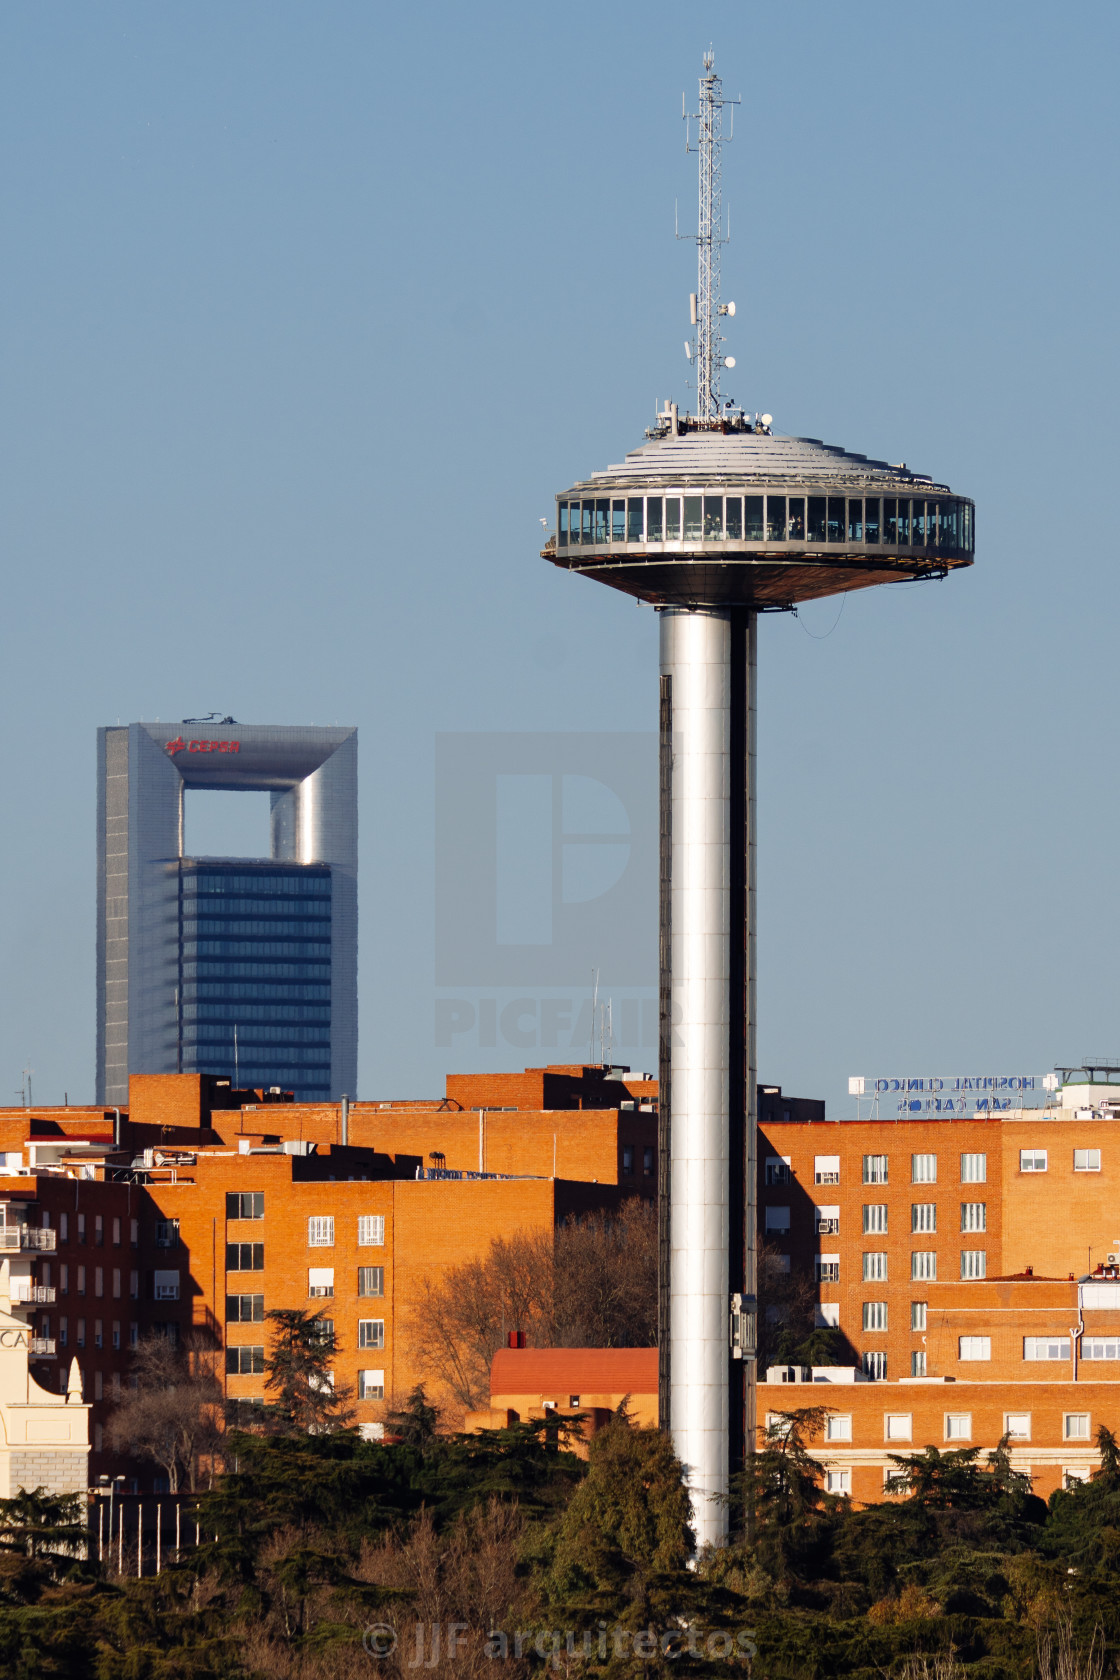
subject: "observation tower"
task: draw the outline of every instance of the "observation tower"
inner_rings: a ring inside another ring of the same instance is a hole
[[[709,51],[700,80],[698,112],[685,116],[699,159],[698,284],[688,303],[694,332],[685,348],[695,374],[695,415],[667,401],[643,443],[618,464],[591,474],[557,496],[557,523],[541,557],[652,604],[660,612],[660,1414],[688,1476],[698,1543],[726,1539],[728,1477],[752,1447],[755,1415],[755,798],[756,651],[758,614],[793,610],[802,602],[888,583],[940,578],[973,562],[974,503],[926,475],[809,438],[775,436],[769,414],[752,415],[722,394],[724,329],[736,306],[720,302],[721,141],[726,100]]]

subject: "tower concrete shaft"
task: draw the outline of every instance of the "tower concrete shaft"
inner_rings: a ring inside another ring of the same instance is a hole
[[[753,1297],[753,1170],[756,1102],[754,964],[756,613],[738,607],[671,608],[661,611],[662,773],[661,993],[662,1011],[661,1113],[668,1172],[662,1171],[661,1410],[689,1480],[697,1542],[719,1544],[727,1537],[730,1464],[740,1462],[753,1429],[753,1363],[731,1354],[732,1297]]]

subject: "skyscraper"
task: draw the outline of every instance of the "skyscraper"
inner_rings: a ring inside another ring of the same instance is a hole
[[[283,1086],[303,1100],[330,1100],[355,1092],[357,1067],[357,731],[350,728],[246,726],[227,718],[220,722],[138,723],[98,730],[97,1102],[126,1103],[129,1073],[200,1072],[228,1074],[244,1086]],[[271,844],[268,858],[209,858],[184,855],[185,797],[190,788],[270,792]]]

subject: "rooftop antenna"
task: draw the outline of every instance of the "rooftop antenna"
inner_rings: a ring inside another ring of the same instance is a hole
[[[730,236],[723,233],[721,159],[724,106],[741,103],[723,97],[722,82],[714,70],[714,51],[710,46],[703,58],[703,72],[699,84],[699,111],[688,114],[682,94],[682,117],[686,124],[686,152],[697,151],[699,159],[698,262],[698,291],[690,301],[690,321],[696,328],[694,353],[689,358],[696,366],[697,418],[701,421],[718,419],[721,409],[720,375],[723,366],[735,367],[734,358],[723,358],[719,347],[724,341],[718,325],[720,316],[734,316],[735,304],[721,305],[720,249]],[[697,122],[697,146],[690,145],[691,121]],[[726,138],[733,139],[733,117]]]
[[[593,981],[593,992],[591,1018],[591,1026],[589,1050],[589,1063],[594,1066],[596,1018],[598,1011],[598,983],[599,969],[592,969]]]

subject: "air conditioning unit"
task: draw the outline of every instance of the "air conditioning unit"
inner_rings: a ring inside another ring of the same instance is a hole
[[[1117,1265],[1117,1254],[1108,1254],[1106,1257],[1106,1264],[1111,1265]]]

